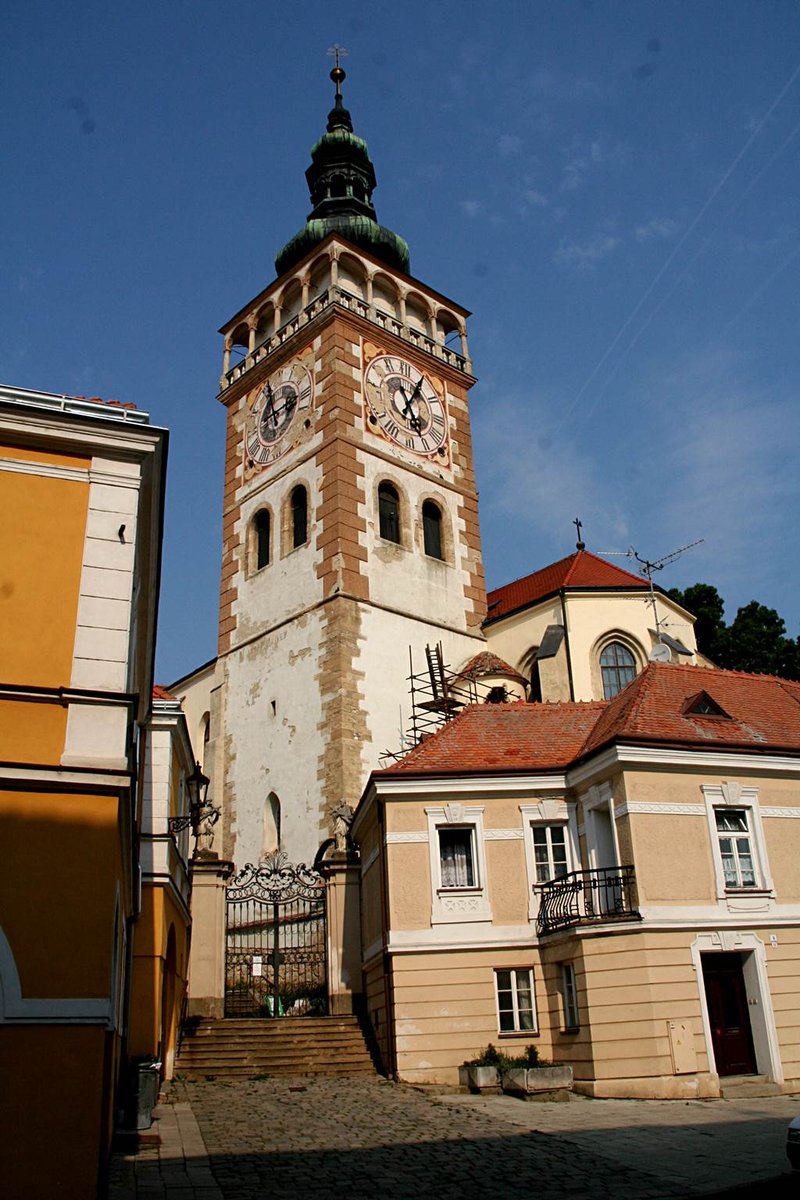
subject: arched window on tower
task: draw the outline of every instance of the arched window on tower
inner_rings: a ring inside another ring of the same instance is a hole
[[[253,524],[254,537],[253,541],[254,559],[254,569],[259,570],[270,563],[270,540],[271,528],[270,515],[268,509],[260,509],[255,516]]]
[[[631,651],[621,643],[615,641],[607,644],[600,654],[600,662],[603,686],[604,698],[608,700],[617,695],[636,676],[636,661]]]
[[[384,481],[378,487],[379,529],[380,537],[397,544],[401,544],[400,522],[400,502],[397,490],[392,484]]]
[[[426,500],[422,506],[423,533],[424,549],[426,555],[440,560],[444,559],[442,539],[442,511],[434,501]]]
[[[292,547],[296,548],[305,544],[308,539],[308,499],[306,490],[303,485],[297,485],[292,492],[291,497],[292,541]]]

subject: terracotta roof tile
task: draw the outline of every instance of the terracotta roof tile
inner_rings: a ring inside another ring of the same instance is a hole
[[[463,775],[564,769],[616,741],[692,747],[718,746],[734,749],[800,754],[800,684],[773,677],[685,665],[650,663],[614,700],[580,703],[555,703],[479,704],[470,706],[390,768],[375,773],[376,778],[404,775]],[[708,694],[729,717],[684,712],[686,700],[702,691]]]
[[[613,740],[630,740],[700,745],[713,744],[745,748],[800,750],[800,685],[774,677],[685,665],[651,663],[608,705],[583,749],[588,753]],[[687,700],[703,691],[729,716],[707,716],[683,711]]]
[[[633,574],[587,551],[577,551],[567,557],[525,577],[489,592],[487,596],[488,610],[487,623],[533,604],[565,587],[580,588],[605,588],[646,589],[649,584],[641,577]]]
[[[400,774],[463,774],[564,768],[577,755],[607,702],[550,704],[480,704],[467,707],[457,717],[411,751],[397,765],[376,773],[378,777]]]
[[[485,651],[476,655],[462,668],[456,673],[460,679],[474,680],[486,675],[500,675],[518,679],[525,681],[524,677],[513,667],[500,657],[489,651]]]
[[[152,691],[153,699],[160,700],[169,700],[174,701],[178,699],[166,688],[161,685],[155,684],[154,683]]]

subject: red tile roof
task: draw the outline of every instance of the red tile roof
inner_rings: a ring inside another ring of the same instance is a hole
[[[489,592],[487,596],[488,610],[487,623],[533,604],[563,588],[632,589],[646,589],[648,585],[646,580],[587,551],[577,551],[567,557],[525,577]]]
[[[152,693],[153,699],[160,700],[168,700],[175,701],[177,698],[166,688],[161,685],[155,684],[154,683]]]
[[[78,400],[131,410],[137,410],[137,404],[130,402],[125,402],[115,399],[107,399],[97,396],[89,396],[77,395],[69,398]]]
[[[396,765],[376,773],[380,777],[402,774],[460,774],[519,771],[564,768],[576,757],[607,702],[547,704],[518,704],[481,704],[468,706],[454,719],[411,751]]]
[[[459,679],[475,680],[486,675],[499,675],[522,680],[526,682],[523,676],[513,667],[494,653],[485,651],[478,654],[468,661],[466,665],[457,672]]]
[[[687,745],[714,745],[770,751],[800,752],[800,685],[769,676],[699,667],[651,663],[609,705],[598,721],[583,750],[585,755],[614,740],[637,741]],[[705,716],[685,710],[687,700],[704,691],[728,716]]]
[[[614,700],[583,703],[472,705],[409,753],[393,767],[375,773],[377,779],[399,775],[462,775],[563,769],[617,741],[699,748],[717,747],[752,752],[800,754],[800,684],[773,677],[674,664],[650,663]],[[705,691],[730,717],[704,716],[684,711],[686,700]]]

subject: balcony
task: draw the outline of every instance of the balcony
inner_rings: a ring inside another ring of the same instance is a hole
[[[537,929],[541,936],[564,928],[615,921],[642,920],[636,904],[634,866],[618,866],[573,872],[552,880],[541,887]]]

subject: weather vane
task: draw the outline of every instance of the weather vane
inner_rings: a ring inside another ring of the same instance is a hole
[[[336,100],[341,99],[341,83],[346,77],[345,71],[340,67],[340,59],[347,56],[349,52],[338,44],[335,44],[326,51],[328,55],[335,58],[335,66],[330,73],[330,77],[334,82],[336,86]]]

